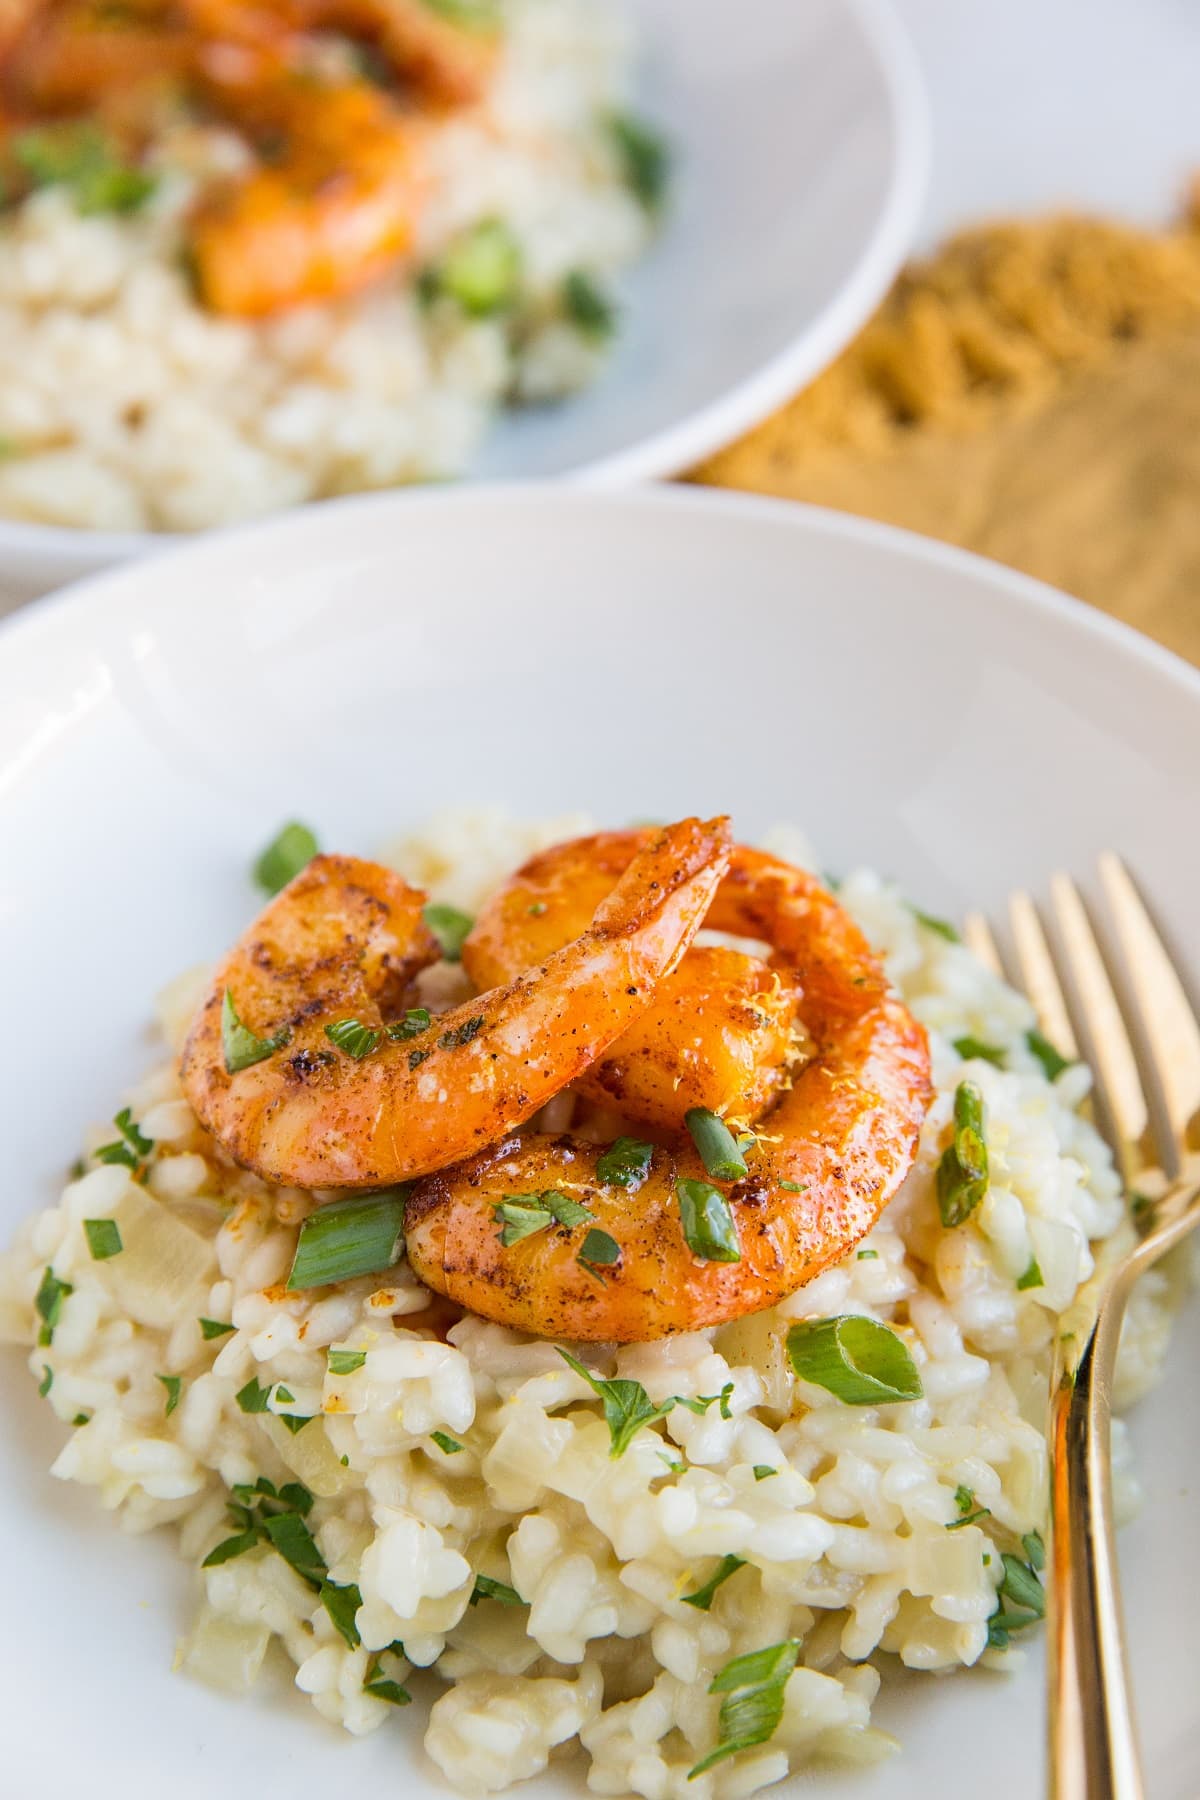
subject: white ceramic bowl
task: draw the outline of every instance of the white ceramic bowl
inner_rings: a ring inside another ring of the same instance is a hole
[[[383,838],[444,804],[497,803],[534,814],[583,806],[605,821],[729,808],[749,833],[783,817],[802,820],[832,868],[870,861],[940,914],[999,904],[1017,882],[1039,890],[1058,865],[1087,876],[1102,845],[1123,850],[1193,970],[1200,968],[1200,844],[1190,812],[1200,785],[1200,677],[1157,648],[1076,603],[982,561],[845,517],[685,490],[620,497],[530,489],[385,497],[330,505],[116,572],[32,609],[0,631],[0,1109],[0,1235],[56,1192],[85,1122],[111,1117],[116,1093],[146,1065],[149,998],[168,976],[230,942],[255,904],[246,873],[253,854],[287,815],[312,820],[327,846],[369,853]],[[351,1790],[445,1800],[409,1715],[365,1742],[343,1740],[286,1688],[234,1704],[169,1672],[188,1577],[165,1538],[126,1540],[85,1493],[47,1477],[62,1436],[16,1355],[6,1361],[0,1452],[0,1541],[5,1545],[3,1792],[44,1800],[251,1797],[320,1800]],[[1193,1612],[1200,1441],[1192,1369],[1200,1356],[1200,1308],[1179,1323],[1167,1381],[1131,1420],[1149,1501],[1124,1540],[1122,1561],[1152,1794],[1190,1800],[1200,1791]],[[1005,1800],[1041,1792],[1041,1695],[1036,1653],[1022,1673],[887,1683],[878,1718],[904,1739],[904,1756],[835,1790],[868,1800],[956,1795]],[[579,1778],[559,1769],[528,1790],[529,1800],[581,1800]]]
[[[501,480],[566,476],[609,484],[674,474],[748,427],[808,380],[849,340],[883,294],[909,245],[924,185],[927,155],[925,106],[912,54],[883,0],[721,0],[657,0],[638,9],[646,47],[642,104],[665,131],[676,152],[676,185],[663,237],[626,285],[624,334],[612,366],[596,388],[562,406],[509,415],[499,422],[475,473]],[[163,538],[24,525],[0,519],[0,612],[10,603],[163,545]]]

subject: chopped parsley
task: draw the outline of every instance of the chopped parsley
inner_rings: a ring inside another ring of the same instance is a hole
[[[667,1416],[674,1406],[674,1398],[655,1406],[640,1382],[630,1379],[602,1379],[592,1374],[581,1361],[559,1346],[559,1355],[589,1385],[602,1401],[604,1415],[610,1431],[610,1457],[616,1458],[622,1455],[637,1432],[645,1426]]]
[[[292,820],[283,827],[272,842],[261,852],[253,867],[253,879],[269,895],[274,895],[291,882],[307,865],[318,852],[318,842],[310,827]]]
[[[998,1589],[996,1607],[988,1622],[987,1645],[991,1648],[1006,1648],[1013,1633],[1027,1628],[1045,1616],[1045,1594],[1037,1573],[1037,1568],[1044,1565],[1044,1551],[1039,1534],[1029,1534],[1036,1542],[1028,1563],[1009,1553],[1002,1553],[1003,1575]]]
[[[179,1402],[182,1385],[182,1378],[177,1375],[169,1375],[157,1374],[155,1378],[164,1388],[166,1393],[165,1412],[164,1416],[169,1417],[176,1408]]]
[[[661,209],[666,196],[670,170],[670,153],[662,136],[643,121],[628,112],[619,112],[610,117],[609,126],[626,184],[645,209],[653,213]]]
[[[610,1234],[600,1228],[592,1228],[586,1233],[577,1255],[577,1261],[590,1273],[603,1280],[602,1271],[619,1263],[621,1256],[620,1246]]]
[[[597,1177],[601,1182],[634,1191],[642,1185],[650,1170],[654,1149],[654,1145],[626,1136],[617,1138],[597,1159],[596,1168]]]
[[[32,187],[63,186],[68,190],[78,211],[85,216],[106,213],[130,214],[140,210],[159,185],[155,176],[123,160],[114,141],[93,124],[70,122],[22,131],[10,138],[9,153]]]
[[[237,1404],[242,1411],[249,1414],[264,1413],[268,1411],[271,1388],[262,1386],[253,1376],[237,1393],[235,1397]]]
[[[805,1191],[805,1185],[794,1182],[789,1180],[781,1181],[777,1184],[781,1191],[792,1193],[800,1193]]]
[[[403,1018],[394,1022],[386,1027],[386,1034],[392,1041],[402,1041],[416,1037],[428,1029],[431,1022],[431,1015],[427,1008],[413,1008],[407,1010]]]
[[[382,1701],[395,1705],[406,1705],[411,1703],[412,1696],[402,1684],[381,1674],[379,1670],[379,1660],[377,1656],[370,1662],[363,1684],[363,1691]]]
[[[709,1611],[718,1588],[744,1565],[746,1560],[732,1554],[727,1554],[721,1560],[716,1570],[707,1582],[690,1594],[681,1596],[682,1602],[702,1611]]]
[[[583,1223],[591,1223],[595,1216],[573,1198],[554,1190],[530,1195],[508,1195],[494,1208],[493,1217],[501,1225],[500,1240],[503,1247],[509,1247],[555,1223],[569,1230]]]
[[[1024,1271],[1016,1282],[1017,1289],[1022,1291],[1044,1287],[1044,1278],[1040,1269],[1036,1256],[1031,1256],[1029,1263]]]
[[[961,943],[961,937],[954,925],[939,917],[928,913],[908,902],[910,911],[920,926],[952,943]]]
[[[429,903],[422,909],[424,922],[437,941],[444,959],[455,964],[461,960],[462,947],[474,923],[473,917],[449,905],[440,903]]]
[[[367,1353],[362,1350],[343,1350],[329,1349],[327,1356],[327,1365],[329,1373],[336,1375],[348,1375],[362,1367],[365,1362]]]
[[[377,1048],[382,1034],[380,1030],[367,1027],[355,1018],[346,1018],[331,1023],[324,1028],[324,1034],[335,1046],[356,1061],[364,1059]]]
[[[594,276],[583,269],[574,269],[568,273],[563,282],[561,291],[563,311],[570,322],[584,336],[600,342],[612,336],[617,324],[617,310],[615,304]]]
[[[440,1430],[436,1430],[431,1433],[432,1440],[444,1454],[451,1455],[461,1452],[464,1448],[463,1444],[448,1434]]]
[[[120,1253],[124,1247],[117,1222],[113,1218],[84,1219],[83,1225],[91,1256],[95,1260],[106,1260]]]
[[[50,1365],[43,1364],[43,1375],[38,1387],[38,1396],[44,1398],[49,1394],[54,1378],[53,1371]]]
[[[1044,1034],[1036,1028],[1030,1028],[1025,1035],[1026,1046],[1040,1063],[1047,1078],[1053,1081],[1065,1070],[1073,1065],[1071,1060],[1063,1056]]]
[[[320,1598],[331,1621],[349,1649],[357,1649],[361,1640],[356,1624],[356,1614],[362,1603],[361,1592],[356,1584],[339,1585],[326,1578],[320,1586]]]
[[[303,1522],[313,1505],[312,1493],[299,1482],[288,1483],[277,1489],[267,1477],[259,1477],[255,1483],[235,1484],[227,1509],[230,1519],[238,1528],[236,1533],[217,1544],[204,1559],[201,1566],[205,1568],[217,1566],[244,1554],[261,1543],[268,1543],[286,1555],[285,1546],[304,1561],[305,1568],[297,1570],[319,1591],[324,1577],[324,1564]],[[280,1533],[280,1543],[268,1527],[276,1517],[292,1517],[303,1532],[303,1538]],[[318,1564],[320,1577],[314,1578]]]
[[[463,1047],[474,1039],[484,1027],[486,1020],[484,1015],[473,1015],[458,1026],[439,1034],[438,1045],[443,1050],[451,1050]]]
[[[953,1040],[953,1047],[963,1060],[984,1060],[998,1067],[1003,1067],[1006,1053],[1003,1047],[992,1045],[971,1035],[967,1035]]]
[[[754,1479],[758,1482],[778,1474],[778,1469],[772,1465],[756,1464],[753,1468]]]
[[[506,1606],[522,1606],[526,1604],[514,1588],[507,1584],[483,1574],[477,1574],[470,1600],[470,1605],[475,1605],[484,1599],[493,1599]]]
[[[216,1321],[208,1318],[200,1317],[199,1323],[203,1339],[209,1341],[219,1338],[232,1332],[237,1328],[230,1322]]]
[[[230,989],[225,989],[222,1006],[222,1043],[225,1066],[229,1074],[238,1073],[271,1056],[290,1041],[290,1028],[286,1026],[270,1038],[261,1038],[247,1027],[240,1019]]]

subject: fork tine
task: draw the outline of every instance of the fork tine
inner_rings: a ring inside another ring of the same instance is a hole
[[[962,935],[965,945],[988,970],[998,977],[1003,978],[1002,964],[993,934],[985,918],[977,912],[970,912],[963,920]]]
[[[1053,1046],[1068,1060],[1078,1060],[1079,1051],[1063,993],[1040,919],[1031,896],[1025,891],[1016,891],[1010,898],[1010,916],[1018,964],[1023,985],[1036,1013],[1040,1030]]]
[[[1133,1185],[1149,1158],[1147,1142],[1148,1111],[1133,1048],[1092,927],[1077,889],[1068,876],[1060,873],[1051,879],[1051,899],[1066,951],[1066,959],[1088,1039],[1098,1096],[1112,1123],[1115,1141],[1113,1146],[1126,1186]]]
[[[1170,1130],[1178,1150],[1187,1148],[1189,1125],[1200,1108],[1200,1027],[1169,956],[1122,861],[1109,850],[1099,857],[1100,878],[1113,916],[1117,937],[1128,966],[1146,1042],[1153,1059]]]

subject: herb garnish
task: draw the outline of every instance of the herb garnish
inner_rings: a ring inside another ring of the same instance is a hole
[[[169,1375],[157,1374],[155,1379],[162,1384],[166,1392],[165,1412],[164,1416],[169,1417],[176,1408],[179,1402],[182,1383],[182,1378],[177,1375]]]
[[[53,1370],[50,1365],[43,1364],[43,1376],[37,1390],[39,1397],[46,1397],[49,1393],[54,1379]]]
[[[1036,1256],[1032,1256],[1025,1270],[1017,1279],[1015,1284],[1017,1289],[1023,1291],[1034,1289],[1044,1286],[1044,1279]]]
[[[470,1600],[470,1605],[477,1605],[481,1599],[494,1599],[506,1606],[522,1606],[526,1604],[514,1588],[507,1584],[482,1574],[477,1574]]]
[[[47,1264],[35,1298],[35,1308],[43,1322],[38,1335],[38,1346],[46,1347],[51,1344],[54,1330],[58,1323],[63,1301],[74,1291],[72,1284],[59,1279]]]
[[[778,1469],[772,1465],[756,1464],[753,1468],[753,1473],[756,1483],[779,1473]]]
[[[225,1066],[228,1074],[238,1073],[271,1056],[290,1041],[290,1027],[285,1026],[272,1037],[262,1038],[249,1029],[240,1019],[230,989],[225,989],[222,1006],[222,1042]]]
[[[655,1406],[640,1382],[630,1379],[603,1379],[596,1376],[579,1360],[561,1347],[556,1347],[563,1359],[593,1390],[601,1399],[611,1438],[610,1455],[614,1459],[622,1455],[635,1435],[642,1427],[667,1416],[674,1406],[674,1398]]]
[[[363,1691],[382,1701],[396,1705],[406,1705],[411,1703],[412,1696],[402,1684],[379,1674],[379,1666],[377,1657],[370,1663],[363,1685]]]
[[[483,219],[459,236],[449,247],[438,265],[426,272],[426,287],[433,295],[444,294],[450,297],[471,317],[483,317],[505,310],[515,302],[519,291],[522,269],[521,247],[508,226],[499,218]]]
[[[790,1326],[787,1336],[787,1351],[794,1370],[801,1379],[820,1385],[847,1405],[877,1405],[919,1399],[923,1392],[920,1376],[909,1350],[897,1334],[882,1323],[862,1315],[841,1315],[822,1320],[807,1321]]]
[[[233,1324],[201,1317],[199,1321],[203,1339],[207,1341],[218,1338],[233,1332],[236,1328]]]
[[[125,1166],[136,1172],[141,1160],[153,1153],[154,1141],[144,1134],[133,1119],[131,1109],[127,1106],[116,1115],[113,1122],[121,1135],[119,1139],[101,1146],[93,1153],[97,1161],[108,1165],[116,1164]]]
[[[954,1104],[954,1131],[951,1143],[944,1152],[938,1167],[937,1186],[939,1209],[943,1225],[949,1228],[961,1225],[980,1204],[989,1189],[989,1163],[984,1128],[984,1106],[981,1092],[973,1082],[961,1082],[956,1089]]]
[[[856,1260],[873,1260],[878,1259],[878,1252],[870,1248],[858,1250]]]
[[[362,1350],[344,1350],[330,1349],[327,1354],[327,1367],[330,1374],[337,1375],[349,1375],[362,1367],[365,1362],[367,1353]]]
[[[427,1030],[431,1022],[431,1015],[427,1008],[413,1008],[407,1010],[403,1018],[394,1022],[386,1027],[386,1035],[393,1041],[403,1041],[417,1036]]]
[[[314,1504],[311,1492],[299,1482],[288,1483],[277,1489],[266,1477],[260,1477],[254,1484],[235,1484],[227,1509],[231,1519],[239,1528],[237,1534],[217,1544],[202,1561],[203,1568],[216,1566],[240,1556],[262,1541],[281,1548],[267,1528],[273,1517],[291,1516],[300,1526]],[[323,1577],[324,1564],[306,1528],[307,1545],[298,1542],[292,1545],[303,1553],[308,1568],[314,1571],[318,1563]],[[319,1589],[321,1581],[305,1574],[311,1585]]]
[[[609,122],[610,131],[621,162],[624,181],[648,212],[657,212],[665,199],[669,179],[670,155],[664,139],[645,123],[626,111],[611,116]]]
[[[702,1260],[732,1263],[742,1260],[736,1224],[728,1198],[716,1188],[698,1180],[680,1179],[675,1183],[685,1238],[693,1254]]]
[[[563,309],[567,318],[584,336],[599,342],[611,336],[617,325],[617,309],[612,300],[594,276],[582,268],[569,271],[563,282],[561,292]]]
[[[645,1181],[650,1169],[655,1146],[631,1137],[618,1137],[597,1159],[596,1170],[598,1179],[605,1184],[616,1185],[634,1191]]]
[[[939,917],[926,912],[911,903],[907,902],[910,911],[920,926],[952,943],[961,943],[962,939],[957,929],[949,922]]]
[[[401,1254],[406,1188],[401,1187],[369,1195],[357,1195],[320,1207],[303,1222],[287,1284],[289,1291],[327,1285],[361,1275],[380,1272],[394,1266]]]
[[[444,960],[454,963],[460,961],[462,946],[474,923],[471,917],[455,907],[441,903],[429,903],[424,907],[422,916],[426,925],[438,942]]]
[[[586,1233],[576,1258],[586,1271],[594,1275],[600,1280],[604,1280],[603,1269],[614,1266],[620,1261],[621,1251],[619,1244],[610,1234],[600,1228],[592,1228]]]
[[[1040,1063],[1047,1078],[1053,1081],[1065,1070],[1073,1065],[1071,1059],[1065,1058],[1042,1032],[1036,1028],[1030,1028],[1025,1035],[1027,1047]]]
[[[709,1580],[691,1594],[680,1596],[682,1602],[702,1611],[709,1612],[714,1597],[719,1587],[745,1564],[745,1560],[733,1554],[727,1554],[721,1560],[716,1570]]]
[[[501,1225],[500,1240],[503,1247],[509,1247],[555,1223],[568,1229],[594,1220],[594,1215],[572,1198],[554,1189],[542,1193],[527,1195],[508,1195],[494,1208],[493,1217]]]
[[[743,1178],[748,1172],[745,1158],[737,1142],[722,1119],[710,1110],[694,1106],[685,1113],[685,1123],[708,1174],[715,1180],[735,1182]]]
[[[721,1670],[710,1685],[709,1694],[723,1694],[718,1721],[718,1746],[689,1770],[689,1781],[728,1757],[769,1740],[782,1719],[785,1687],[798,1659],[800,1644],[791,1638],[779,1644],[735,1658]]]
[[[1003,1047],[992,1045],[971,1035],[967,1035],[953,1040],[953,1047],[963,1060],[984,1060],[998,1067],[1003,1067],[1006,1053]]]
[[[1003,1553],[1001,1559],[1004,1573],[998,1590],[996,1609],[989,1619],[987,1642],[991,1648],[1006,1648],[1012,1633],[1026,1628],[1045,1616],[1045,1594],[1032,1561],[1025,1563],[1014,1555]],[[1044,1549],[1038,1534],[1029,1534],[1036,1538],[1035,1555],[1039,1553],[1044,1565]]]
[[[474,1039],[483,1028],[486,1022],[485,1015],[476,1015],[469,1018],[457,1027],[446,1031],[439,1035],[438,1042],[439,1049],[450,1050],[463,1047]]]
[[[337,1584],[326,1578],[320,1586],[320,1598],[331,1621],[349,1648],[353,1650],[359,1646],[361,1639],[356,1624],[356,1614],[362,1603],[361,1591],[356,1584]]]
[[[122,1252],[123,1244],[118,1224],[112,1218],[84,1219],[83,1225],[91,1256],[95,1260],[105,1260]]]
[[[433,1441],[444,1454],[451,1455],[461,1452],[464,1448],[463,1444],[446,1433],[440,1430],[435,1430],[430,1434]]]
[[[325,1026],[324,1033],[328,1040],[354,1060],[361,1060],[372,1053],[379,1044],[382,1034],[380,1030],[367,1027],[355,1018],[345,1018]]]
[[[20,132],[9,141],[10,155],[34,188],[57,185],[67,187],[79,212],[85,216],[104,213],[130,214],[142,207],[158,187],[157,177],[121,160],[116,144],[93,124],[69,122]]]
[[[254,880],[269,896],[276,894],[298,875],[318,852],[318,841],[310,828],[299,822],[291,821],[282,828],[274,839],[262,852],[254,864],[253,873]]]

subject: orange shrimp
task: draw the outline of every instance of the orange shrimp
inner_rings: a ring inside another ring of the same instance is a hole
[[[612,1104],[634,1121],[671,1130],[682,1129],[687,1110],[696,1106],[745,1122],[759,1115],[785,1084],[800,1049],[796,1035],[797,992],[789,969],[769,967],[761,958],[718,945],[692,945],[676,971],[661,983],[651,1007],[579,1082],[581,1093]],[[510,979],[576,936],[651,832],[644,829],[605,832],[555,845],[529,859],[482,908],[463,948],[463,963],[476,986],[482,989]]]
[[[260,317],[302,300],[317,300],[354,292],[386,272],[412,244],[421,191],[414,128],[383,93],[363,81],[317,87],[294,76],[248,88],[242,100],[230,89],[227,102],[251,136],[284,148],[278,161],[213,187],[199,199],[188,224],[189,246],[201,298],[217,312]]]
[[[386,1029],[403,1009],[412,978],[436,953],[420,914],[425,896],[380,866],[344,857],[319,856],[268,906],[219,968],[184,1047],[180,1068],[185,1092],[203,1123],[234,1158],[270,1180],[311,1188],[382,1186],[426,1173],[500,1140],[588,1067],[649,1005],[657,984],[681,958],[729,862],[729,821],[683,820],[642,846],[585,931],[533,971],[438,1016],[425,1031],[391,1036]],[[231,1073],[226,1043],[234,1017],[274,1051]],[[375,1035],[370,1051],[356,1058],[333,1044],[325,1028],[348,1018]]]
[[[603,1147],[574,1137],[531,1134],[514,1137],[456,1168],[432,1175],[414,1188],[406,1208],[407,1256],[422,1282],[473,1312],[532,1334],[598,1341],[643,1341],[725,1322],[777,1303],[839,1259],[870,1229],[909,1171],[932,1092],[926,1034],[891,990],[859,929],[814,878],[770,856],[738,847],[706,921],[709,927],[768,942],[771,962],[799,992],[798,1012],[815,1052],[760,1123],[761,1134],[746,1155],[748,1174],[735,1183],[715,1181],[681,1138],[653,1148],[646,1170],[626,1187],[613,1180]],[[518,1196],[535,1205],[542,1195],[576,1202],[588,1217],[573,1224],[553,1218],[505,1246],[496,1210]],[[608,1234],[617,1259],[602,1265],[581,1257],[587,1230]],[[697,1212],[710,1221],[707,1231],[696,1231]]]

